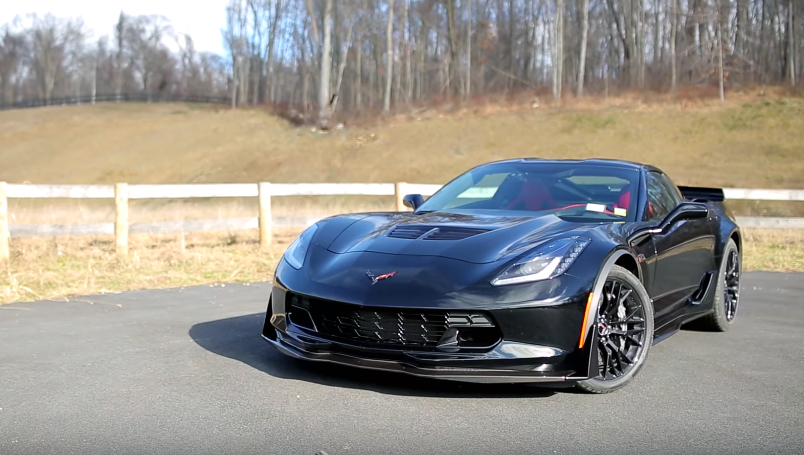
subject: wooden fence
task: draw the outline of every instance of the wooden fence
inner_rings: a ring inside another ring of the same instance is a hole
[[[48,100],[44,99],[36,99],[22,100],[7,104],[0,104],[0,110],[30,108],[48,106],[58,106],[101,103],[104,102],[147,102],[151,103],[162,102],[171,103],[175,102],[184,103],[229,104],[230,104],[230,97],[225,97],[194,95],[185,95],[166,93],[131,93],[127,94],[106,94],[86,95],[67,97],[52,98]]]
[[[395,196],[397,212],[406,210],[401,200],[405,194],[414,193],[430,196],[442,186],[437,184],[385,183],[362,184],[358,183],[331,184],[325,183],[272,184],[267,182],[247,184],[192,184],[130,185],[123,183],[112,185],[58,185],[12,184],[0,182],[0,261],[9,257],[9,237],[73,235],[116,235],[116,252],[122,256],[128,255],[128,234],[149,234],[203,232],[259,229],[261,247],[270,246],[273,226],[299,227],[309,225],[317,221],[317,217],[299,217],[277,218],[272,216],[271,203],[272,197],[361,195],[366,196]],[[128,223],[128,201],[134,199],[236,198],[249,198],[258,197],[258,216],[253,218],[198,220],[167,222]],[[8,198],[45,199],[63,198],[80,199],[114,199],[116,216],[113,223],[49,225],[9,225]],[[751,200],[804,201],[804,190],[785,190],[724,188],[726,200]],[[743,228],[804,229],[804,218],[778,217],[738,217],[737,221]],[[481,195],[470,194],[466,197],[476,197]]]

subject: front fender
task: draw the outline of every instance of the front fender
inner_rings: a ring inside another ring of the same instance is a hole
[[[597,344],[595,341],[595,330],[591,330],[594,326],[600,303],[604,284],[611,270],[616,263],[625,256],[629,256],[635,263],[639,264],[634,253],[623,247],[612,249],[608,254],[607,254],[600,264],[594,279],[590,293],[588,294],[583,322],[580,331],[578,348],[581,352],[584,358],[587,359],[586,363],[588,370],[584,373],[589,377],[595,376],[598,368],[597,362],[598,356]],[[639,279],[642,281],[642,269],[638,266]]]

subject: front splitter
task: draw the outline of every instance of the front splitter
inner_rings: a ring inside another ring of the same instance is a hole
[[[465,368],[445,366],[429,368],[398,361],[360,357],[339,353],[321,351],[317,352],[306,350],[288,343],[282,340],[282,335],[278,334],[277,340],[273,340],[263,335],[261,336],[282,353],[291,357],[304,360],[330,363],[372,370],[402,373],[419,377],[463,382],[482,383],[563,383],[569,381],[579,381],[587,378],[564,376],[551,376],[533,371],[498,369]]]

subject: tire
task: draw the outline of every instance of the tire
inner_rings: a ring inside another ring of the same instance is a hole
[[[624,387],[636,377],[645,364],[653,341],[654,313],[652,302],[647,292],[639,279],[626,269],[615,265],[611,269],[604,285],[593,327],[595,334],[592,340],[598,347],[598,376],[577,383],[576,387],[585,392],[598,394],[611,393]],[[632,336],[627,336],[627,332],[632,332]],[[625,297],[621,296],[629,290]],[[610,313],[616,309],[616,313]]]
[[[729,239],[725,247],[719,270],[718,280],[713,301],[713,312],[695,321],[695,327],[705,330],[719,332],[727,332],[735,318],[739,302],[739,288],[741,273],[741,255],[734,240]],[[730,263],[731,259],[737,262]]]

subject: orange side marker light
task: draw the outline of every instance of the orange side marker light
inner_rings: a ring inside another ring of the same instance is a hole
[[[585,341],[585,332],[588,320],[590,310],[594,293],[590,291],[587,301],[585,309],[583,321],[580,334],[579,345],[578,344],[579,349],[584,347]]]

